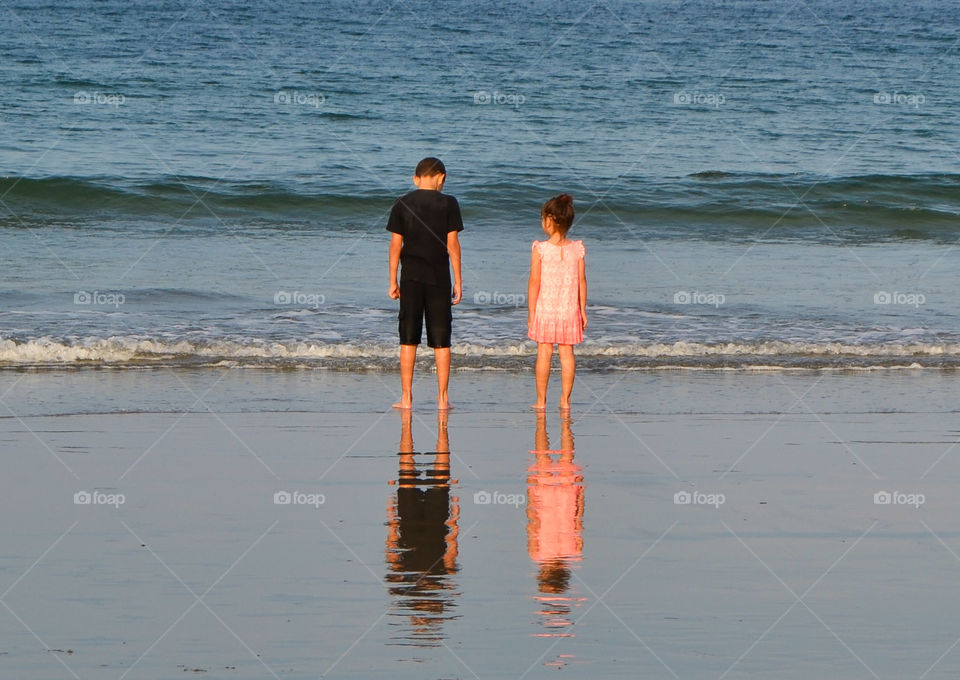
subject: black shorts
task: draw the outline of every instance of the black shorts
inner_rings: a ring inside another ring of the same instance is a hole
[[[426,318],[427,334],[427,345],[432,348],[449,348],[451,343],[452,311],[451,289],[447,286],[437,286],[414,281],[401,281],[401,290],[399,310],[399,340],[401,345],[420,345],[424,318]]]

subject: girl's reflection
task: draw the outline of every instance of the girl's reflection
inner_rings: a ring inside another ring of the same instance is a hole
[[[584,505],[584,489],[581,468],[574,463],[574,444],[569,415],[563,415],[561,421],[562,431],[560,448],[555,450],[550,448],[546,427],[546,414],[538,412],[535,442],[534,459],[528,470],[527,516],[528,552],[538,568],[537,580],[539,593],[535,598],[540,604],[541,623],[546,630],[534,634],[541,637],[572,636],[570,613],[586,599],[569,595],[571,564],[581,559],[583,546],[582,536]]]
[[[437,646],[444,638],[441,627],[444,620],[454,618],[450,610],[455,606],[456,586],[448,577],[458,571],[457,561],[459,505],[457,496],[450,496],[450,484],[457,481],[450,479],[449,442],[447,431],[447,412],[439,411],[436,448],[431,462],[416,464],[411,427],[412,413],[408,410],[401,413],[401,434],[397,491],[388,504],[387,519],[386,562],[390,570],[386,576],[397,609],[409,618],[410,629],[393,638],[399,644],[422,646]]]

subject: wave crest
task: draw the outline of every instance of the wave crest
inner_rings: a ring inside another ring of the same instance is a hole
[[[122,367],[167,366],[243,366],[268,368],[309,367],[349,370],[360,369],[395,369],[398,347],[394,344],[372,342],[332,343],[302,341],[277,342],[258,339],[226,339],[198,342],[193,340],[116,336],[100,338],[92,337],[71,340],[46,337],[24,340],[0,339],[0,368],[109,366]],[[756,368],[760,366],[787,368],[813,368],[916,365],[934,367],[960,367],[960,344],[905,343],[899,342],[869,344],[775,341],[710,343],[683,341],[671,343],[609,343],[587,342],[577,347],[578,362],[586,370],[674,367],[714,368]],[[534,354],[533,342],[514,342],[493,345],[457,344],[452,349],[457,368],[527,370]]]

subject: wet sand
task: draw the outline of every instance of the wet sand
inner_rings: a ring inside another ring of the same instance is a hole
[[[643,373],[581,376],[569,430],[552,409],[541,423],[527,410],[531,376],[456,374],[453,395],[459,406],[444,425],[425,404],[408,418],[388,408],[394,376],[234,371],[5,374],[0,434],[5,460],[0,569],[0,669],[5,678],[176,678],[188,672],[210,678],[321,677],[535,678],[564,668],[578,677],[784,678],[954,677],[959,669],[956,577],[960,572],[960,441],[949,373],[915,371],[864,373]],[[425,401],[430,375],[417,393]]]

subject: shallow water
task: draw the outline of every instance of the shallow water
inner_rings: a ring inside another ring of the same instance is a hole
[[[553,411],[541,422],[523,407],[531,382],[508,374],[459,376],[453,393],[460,403],[443,428],[429,407],[413,411],[408,432],[402,415],[388,410],[390,385],[369,376],[329,375],[314,383],[315,372],[193,372],[69,372],[24,374],[22,383],[6,382],[4,402],[19,414],[0,419],[7,464],[1,517],[8,544],[0,563],[4,589],[0,664],[11,677],[120,677],[173,678],[192,670],[213,677],[540,677],[559,668],[600,677],[635,677],[640,674],[692,677],[793,677],[954,676],[958,668],[948,649],[959,634],[952,619],[956,540],[957,431],[946,373],[664,373],[603,382],[588,374],[578,385],[569,431]],[[86,399],[54,404],[43,388]],[[873,494],[896,491],[895,503],[876,505]],[[74,504],[74,493],[100,493],[91,504]],[[293,502],[277,505],[275,494],[286,492]],[[129,394],[127,410],[110,405]]]

